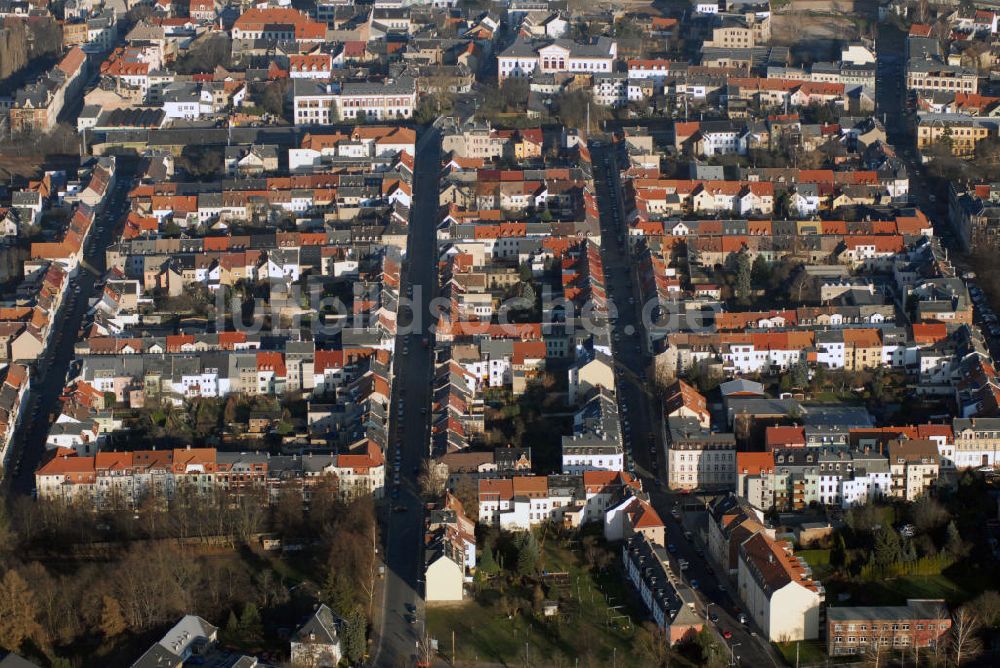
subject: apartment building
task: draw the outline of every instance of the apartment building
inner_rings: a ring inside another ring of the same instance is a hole
[[[607,471],[625,471],[625,466],[621,424],[616,396],[612,390],[601,387],[574,415],[573,434],[562,436],[562,473],[567,474],[578,474],[588,471],[600,470]]]
[[[341,120],[367,119],[374,120],[410,119],[416,107],[416,81],[408,76],[381,82],[356,81],[328,84],[308,78],[294,78],[293,83],[293,99],[294,117],[296,125],[329,125]]]
[[[890,440],[888,450],[892,481],[892,490],[893,496],[909,501],[914,501],[933,490],[937,483],[940,470],[940,457],[937,443],[929,439]]]
[[[1000,129],[1000,119],[989,117],[978,117],[959,114],[945,114],[919,113],[917,125],[917,149],[924,150],[944,143],[955,157],[962,157],[974,155],[977,143],[991,137],[997,137]]]
[[[736,482],[736,441],[734,433],[717,433],[702,425],[697,418],[688,416],[673,416],[667,418],[667,459],[668,485],[670,489],[731,489]]]
[[[739,597],[751,618],[763,631],[766,638],[773,642],[784,642],[819,638],[825,591],[820,582],[813,579],[809,568],[805,561],[795,556],[789,543],[772,539],[761,531],[740,544],[737,581]]]
[[[744,14],[716,14],[716,25],[713,25],[711,38],[703,42],[703,48],[739,49],[747,49],[766,44],[770,37],[770,14],[757,15],[751,11]]]
[[[11,133],[30,132],[47,132],[53,129],[64,106],[67,96],[72,96],[78,91],[86,75],[87,56],[81,48],[74,46],[56,66],[35,81],[14,92],[7,114]]]
[[[970,70],[960,66],[949,65],[928,59],[929,60],[912,60],[907,64],[906,85],[908,89],[920,92],[947,92],[973,94],[978,93],[978,75],[974,70]]]
[[[973,248],[1000,247],[1000,191],[995,184],[976,184],[968,188],[954,182],[950,187],[949,208],[950,222],[957,231],[964,248],[968,251]]]
[[[644,536],[638,535],[626,540],[622,545],[622,559],[626,576],[645,606],[656,625],[665,632],[671,645],[690,640],[702,631],[704,620],[696,614],[694,592],[677,577],[670,567],[667,553],[662,546],[651,542]]]

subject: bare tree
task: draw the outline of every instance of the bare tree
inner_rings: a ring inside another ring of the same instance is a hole
[[[881,668],[883,654],[889,645],[890,632],[888,624],[884,624],[872,623],[868,644],[864,649],[864,660],[866,665],[875,668]]]
[[[669,636],[664,629],[653,623],[645,624],[648,634],[642,638],[639,644],[641,652],[645,654],[656,668],[668,668],[671,663],[672,654]]]
[[[0,581],[0,647],[13,652],[18,651],[25,640],[33,638],[41,643],[43,632],[37,620],[37,607],[33,593],[25,580],[17,570],[10,569]]]
[[[965,607],[960,607],[952,615],[951,644],[951,654],[955,666],[961,666],[965,662],[969,662],[982,652],[982,644],[978,636],[981,624],[977,616]]]
[[[985,627],[996,627],[1000,622],[1000,593],[994,590],[986,590],[970,602],[969,605],[976,615],[980,622]]]
[[[915,502],[912,507],[912,513],[913,521],[917,528],[922,532],[930,531],[939,527],[947,523],[950,518],[948,512],[941,503],[932,497],[924,496]]]
[[[429,459],[426,459],[422,462],[420,474],[418,480],[421,492],[424,497],[431,499],[438,499],[444,494],[447,481],[447,475]]]
[[[468,518],[477,519],[479,515],[478,485],[476,480],[468,476],[462,476],[458,480],[453,491],[454,495],[460,500]]]

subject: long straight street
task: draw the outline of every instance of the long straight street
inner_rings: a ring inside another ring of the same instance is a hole
[[[739,602],[730,596],[731,584],[716,575],[707,561],[697,528],[705,525],[704,505],[695,498],[666,491],[666,446],[660,426],[662,422],[659,404],[649,391],[651,381],[646,370],[648,359],[641,344],[641,296],[635,283],[635,262],[622,241],[628,239],[621,199],[622,193],[614,146],[592,144],[591,153],[594,166],[594,178],[600,213],[605,277],[609,285],[608,294],[616,306],[618,315],[613,338],[617,388],[626,446],[630,450],[635,471],[642,479],[644,489],[650,493],[651,502],[666,524],[666,538],[674,571],[699,592],[699,613],[706,617],[717,616],[719,621],[709,624],[728,651],[726,659],[737,665],[758,667],[780,665],[768,643],[749,626],[738,622]],[[685,559],[690,566],[682,572],[679,568],[679,559]],[[670,513],[676,506],[680,512],[680,521],[674,519]],[[726,640],[721,634],[728,630],[733,636]]]
[[[128,195],[136,168],[135,158],[119,157],[116,164],[115,186],[103,210],[95,219],[95,226],[85,247],[83,263],[68,288],[61,306],[52,325],[52,333],[43,355],[36,362],[29,399],[23,408],[26,412],[15,435],[9,462],[13,475],[6,477],[15,492],[28,495],[34,489],[34,472],[44,456],[51,412],[57,408],[58,401],[64,387],[67,370],[74,355],[74,345],[96,283],[105,270],[105,252],[116,236],[116,227],[128,209]]]
[[[425,632],[422,587],[422,557],[423,511],[417,479],[422,461],[428,456],[429,439],[427,409],[430,403],[433,341],[429,339],[431,323],[429,304],[437,289],[436,252],[436,220],[440,159],[440,134],[434,127],[424,129],[417,144],[413,204],[410,211],[410,232],[402,284],[402,296],[411,292],[417,332],[408,335],[410,318],[402,318],[395,346],[392,414],[390,420],[394,431],[387,459],[388,515],[383,543],[386,566],[381,631],[369,662],[373,666],[410,666]]]

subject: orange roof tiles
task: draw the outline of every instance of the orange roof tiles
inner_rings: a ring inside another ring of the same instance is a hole
[[[843,332],[844,342],[846,346],[853,346],[857,348],[872,348],[881,347],[882,343],[881,338],[878,331],[873,329],[845,329]]]
[[[774,456],[772,452],[738,452],[736,455],[736,466],[737,474],[756,475],[774,470]]]
[[[512,479],[480,479],[479,484],[479,496],[481,501],[486,497],[495,497],[501,500],[511,500],[514,495],[514,491]]]
[[[766,447],[770,450],[783,447],[804,447],[806,443],[804,428],[791,426],[770,426],[766,428],[765,439]]]
[[[515,476],[512,480],[512,486],[514,497],[523,496],[531,498],[543,498],[547,496],[548,492],[548,478],[545,476]]]
[[[918,345],[929,345],[948,338],[946,323],[917,323],[912,325],[913,336],[914,342]]]

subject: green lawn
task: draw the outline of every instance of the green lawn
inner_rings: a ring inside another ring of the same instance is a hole
[[[966,564],[959,564],[948,569],[942,575],[920,576],[901,576],[873,582],[851,583],[841,588],[837,582],[828,590],[828,601],[834,601],[837,592],[845,591],[851,594],[851,600],[844,605],[903,605],[907,598],[943,598],[951,605],[961,604],[973,598],[986,589],[996,589],[1000,583],[1000,575],[991,569],[971,567]]]
[[[949,601],[960,602],[968,599],[978,593],[974,590],[970,590],[962,583],[944,575],[932,576],[902,576],[875,582],[867,582],[862,585],[863,597],[877,604],[894,605],[904,604],[906,598],[943,598]]]
[[[828,566],[830,562],[830,556],[831,550],[827,549],[807,549],[796,551],[796,555],[805,559],[813,569]]]
[[[826,650],[823,642],[819,640],[812,640],[808,641],[779,643],[773,643],[788,665],[795,666],[825,665],[827,660]],[[798,662],[795,661],[798,652]]]
[[[603,574],[592,573],[576,553],[549,536],[543,545],[544,568],[548,573],[566,572],[565,586],[549,586],[545,596],[559,601],[560,613],[557,618],[544,618],[531,611],[531,594],[534,585],[510,586],[503,592],[487,587],[476,599],[457,605],[441,607],[428,606],[427,623],[430,636],[438,639],[440,652],[450,660],[452,653],[452,631],[455,635],[455,651],[459,661],[484,661],[523,665],[526,648],[532,665],[573,665],[576,658],[580,659],[579,665],[610,665],[615,657],[619,665],[642,666],[646,660],[638,649],[648,634],[641,626],[640,612],[629,607],[631,600],[616,563]],[[521,603],[521,609],[510,619],[505,613],[501,598]]]

